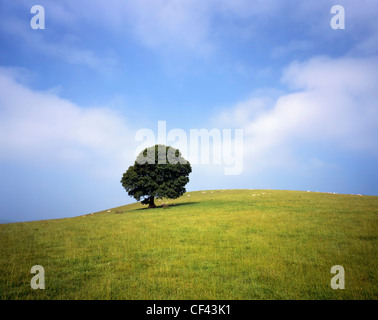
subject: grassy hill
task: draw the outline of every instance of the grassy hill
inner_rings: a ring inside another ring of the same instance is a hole
[[[179,199],[168,201],[168,205],[154,209],[146,209],[138,203],[73,218],[9,224],[0,225],[0,299],[378,299],[378,293],[378,240],[378,197],[291,191],[265,190],[210,190],[187,193]],[[45,290],[33,290],[30,286],[31,275],[30,270],[33,265],[42,265],[45,270]],[[333,275],[330,271],[333,265],[342,265],[345,270],[345,290],[333,290],[329,284]],[[163,202],[155,201],[158,206]]]

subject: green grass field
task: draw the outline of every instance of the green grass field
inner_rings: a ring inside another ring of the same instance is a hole
[[[137,203],[78,217],[62,219],[0,225],[0,299],[249,299],[377,299],[378,255],[378,197],[291,191],[265,190],[210,190],[187,193],[179,199],[169,201],[169,206],[147,209]],[[42,265],[45,270],[45,290],[33,290],[29,284],[33,276],[30,272],[32,265]],[[342,265],[345,270],[345,290],[333,290],[329,284],[333,275],[330,271],[333,265]]]

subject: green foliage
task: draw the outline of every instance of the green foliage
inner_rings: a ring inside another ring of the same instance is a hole
[[[134,197],[138,201],[142,200],[143,204],[150,204],[150,207],[154,207],[154,198],[164,198],[176,199],[186,192],[185,186],[189,181],[189,175],[192,171],[190,163],[184,159],[178,149],[163,145],[156,145],[152,147],[144,149],[138,156],[133,166],[130,166],[126,172],[122,175],[121,183],[130,196]]]

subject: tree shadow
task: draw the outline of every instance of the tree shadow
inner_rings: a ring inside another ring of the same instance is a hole
[[[163,209],[168,209],[172,207],[177,207],[187,205],[194,205],[200,203],[198,202],[186,202],[182,203],[172,203],[166,204],[156,205],[156,208],[148,208],[148,205],[146,205],[146,207],[135,209],[133,210],[146,210]]]

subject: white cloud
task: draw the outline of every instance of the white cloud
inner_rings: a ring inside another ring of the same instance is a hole
[[[77,65],[81,65],[106,74],[116,63],[115,57],[109,54],[99,54],[85,43],[85,39],[78,35],[83,27],[78,24],[82,23],[79,18],[81,12],[76,12],[80,7],[72,7],[70,8],[62,3],[49,2],[48,4],[42,3],[45,8],[46,25],[44,30],[33,30],[30,26],[30,20],[34,15],[25,16],[25,13],[30,13],[31,4],[27,1],[19,1],[21,2],[7,4],[5,13],[0,20],[0,30],[6,31],[6,37],[12,37],[13,41],[22,44],[22,48],[30,54],[37,54],[43,56],[52,57],[70,64]]]
[[[135,147],[132,140],[133,136],[124,119],[114,111],[108,108],[83,108],[50,92],[41,92],[33,90],[17,82],[14,75],[18,71],[0,68],[0,139],[1,159],[23,159],[29,162],[40,162],[44,164],[57,162],[65,164],[84,164],[98,167],[117,166],[133,161],[133,152]]]
[[[196,1],[179,0],[169,1],[159,0],[157,1],[136,1],[130,2],[127,9],[131,11],[133,24],[132,26],[142,41],[148,46],[169,49],[173,47],[181,47],[185,49],[204,54],[211,52],[212,48],[209,42],[209,26],[211,16],[209,10],[209,6],[202,1]]]
[[[375,87],[378,82],[378,57],[362,58],[345,58],[333,59],[326,57],[318,57],[305,62],[295,62],[285,69],[282,80],[295,92],[281,95],[276,101],[272,109],[268,104],[264,105],[265,98],[255,99],[237,104],[227,114],[232,123],[236,118],[244,129],[245,141],[245,160],[250,166],[275,165],[291,161],[294,154],[304,146],[310,146],[319,143],[332,148],[352,152],[365,152],[378,155],[378,147],[376,140],[378,133],[378,93]]]

